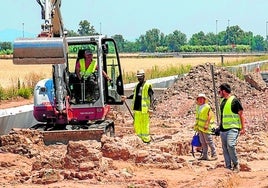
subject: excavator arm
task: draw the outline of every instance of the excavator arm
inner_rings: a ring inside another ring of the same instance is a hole
[[[67,54],[67,45],[64,32],[64,28],[60,10],[61,0],[36,0],[41,7],[41,16],[44,22],[41,26],[41,32],[37,38],[29,39],[25,38],[21,38],[14,41],[13,62],[15,64],[53,64],[53,79],[55,94],[55,100],[57,113],[60,114],[64,113],[66,106],[65,101],[67,94],[66,78]]]
[[[44,21],[44,24],[41,25],[42,33],[41,31],[40,37],[45,36],[58,37],[62,37],[64,34],[64,28],[60,10],[61,2],[61,0],[36,0],[37,2],[41,7],[41,16]]]

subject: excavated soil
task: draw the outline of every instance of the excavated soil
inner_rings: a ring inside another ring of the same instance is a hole
[[[115,107],[108,116],[115,120],[116,130],[115,137],[102,137],[101,142],[91,140],[71,142],[67,145],[60,144],[47,146],[43,143],[42,137],[38,131],[20,130],[15,130],[6,135],[1,136],[0,159],[0,186],[8,188],[41,187],[77,187],[81,188],[86,187],[173,187],[219,187],[223,188],[236,187],[268,187],[268,135],[267,131],[268,115],[268,92],[267,87],[258,73],[251,73],[247,75],[247,81],[242,81],[225,69],[214,67],[214,77],[216,89],[223,82],[229,83],[233,89],[232,93],[240,99],[243,105],[247,128],[247,134],[238,138],[237,150],[241,166],[241,171],[237,173],[224,168],[224,163],[222,154],[220,138],[214,137],[219,158],[215,161],[198,161],[191,154],[191,138],[194,133],[193,129],[195,102],[195,97],[200,93],[204,93],[209,97],[209,101],[215,112],[215,101],[210,66],[206,64],[193,67],[188,75],[176,81],[176,83],[157,98],[155,111],[151,118],[151,133],[153,141],[149,144],[142,143],[140,139],[133,134],[132,119],[128,111],[121,111]]]

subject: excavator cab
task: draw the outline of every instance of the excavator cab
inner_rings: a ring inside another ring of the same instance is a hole
[[[102,105],[107,104],[122,104],[121,97],[124,93],[122,77],[120,63],[116,46],[116,44],[113,39],[106,38],[102,38],[98,42],[97,38],[93,38],[89,41],[82,40],[85,42],[78,41],[74,42],[74,38],[71,38],[68,44],[68,66],[69,82],[68,86],[69,90],[70,100],[72,105],[85,104],[91,104],[93,105],[98,103]],[[90,51],[92,54],[92,62],[97,63],[97,67],[92,74],[88,75],[80,80],[75,70],[77,66],[81,59],[84,59],[84,55],[86,51]],[[106,77],[111,78],[108,81]],[[67,40],[68,43],[68,37]]]

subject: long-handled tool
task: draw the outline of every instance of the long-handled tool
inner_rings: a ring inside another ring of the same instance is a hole
[[[217,123],[219,123],[219,109],[217,96],[217,92],[215,84],[214,73],[214,67],[211,63],[210,66],[211,72],[213,87],[214,95],[215,103],[216,115]]]
[[[125,104],[129,112],[133,119],[134,119],[134,118],[133,114],[126,101],[124,101]]]

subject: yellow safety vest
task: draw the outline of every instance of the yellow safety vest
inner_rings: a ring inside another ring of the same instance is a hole
[[[227,100],[224,107],[222,117],[222,125],[224,129],[229,129],[236,128],[240,129],[242,127],[239,115],[232,112],[231,107],[232,102],[235,97],[234,96],[230,96]]]
[[[152,88],[152,84],[145,82],[143,86],[142,87],[142,92],[141,107],[141,112],[144,113],[148,113],[150,106],[150,96],[148,95],[148,91],[151,86]],[[134,107],[136,96],[136,88],[138,87],[135,87],[134,91],[134,95],[133,99],[134,99],[132,102],[132,109],[134,109]]]
[[[97,64],[95,60],[92,61],[90,65],[89,65],[87,69],[86,70],[85,63],[85,59],[81,59],[79,60],[80,68],[80,73],[81,77],[85,78],[85,79],[93,73],[95,72]]]
[[[196,123],[195,128],[202,132],[210,134],[213,132],[211,131],[214,126],[215,128],[215,121],[214,123],[215,118],[214,114],[211,110],[212,115],[208,128],[208,129],[205,130],[204,127],[206,122],[208,118],[208,114],[211,109],[210,110],[210,106],[208,104],[204,104],[204,105],[200,112],[199,111],[199,107],[201,106],[197,106],[196,109]]]

